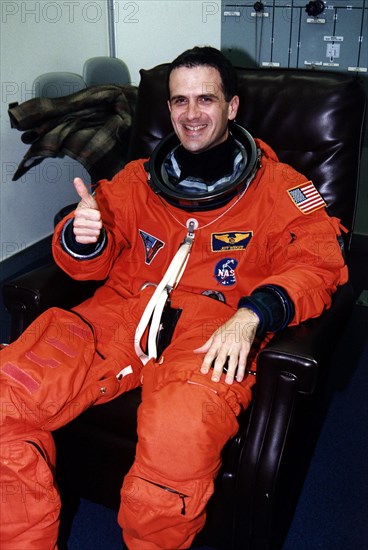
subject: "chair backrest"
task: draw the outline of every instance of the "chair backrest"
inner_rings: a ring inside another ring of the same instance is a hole
[[[58,72],[51,72],[45,73],[39,76],[34,80],[32,88],[33,92],[33,97],[39,97],[56,98],[72,94],[86,88],[86,84],[82,76],[75,73],[60,71]]]
[[[362,85],[356,77],[332,72],[311,70],[238,68],[240,105],[237,122],[247,128],[254,137],[261,138],[273,148],[281,161],[288,163],[314,182],[326,201],[330,214],[339,217],[349,232],[353,227],[357,195],[366,99]],[[166,78],[168,65],[164,64],[149,70],[142,70],[135,116],[133,123],[129,159],[149,156],[159,140],[172,131],[167,104]]]
[[[105,56],[98,56],[86,60],[83,67],[83,76],[84,80],[88,86],[96,85],[113,84],[126,86],[131,84],[130,74],[127,66],[121,59]]]

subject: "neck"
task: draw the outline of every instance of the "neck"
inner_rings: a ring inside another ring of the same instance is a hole
[[[199,178],[206,183],[210,183],[217,180],[225,175],[231,174],[233,170],[233,162],[237,147],[233,137],[230,134],[225,141],[205,151],[198,153],[193,153],[185,149],[180,145],[175,152],[175,157],[180,167],[181,171],[180,180],[190,177],[195,178]]]

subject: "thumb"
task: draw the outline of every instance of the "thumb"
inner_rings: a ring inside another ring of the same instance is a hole
[[[98,208],[97,204],[95,200],[91,194],[90,194],[88,189],[85,184],[81,178],[76,177],[73,182],[75,189],[79,196],[81,200],[79,206],[96,209]]]
[[[199,353],[199,354],[203,353],[207,353],[207,352],[209,349],[212,342],[212,336],[210,339],[201,346],[193,350],[194,353]]]

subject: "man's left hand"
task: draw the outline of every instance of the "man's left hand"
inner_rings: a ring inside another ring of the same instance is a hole
[[[205,355],[201,368],[202,374],[207,374],[211,368],[213,368],[212,381],[218,382],[226,364],[227,370],[225,381],[228,384],[232,384],[235,378],[239,383],[244,379],[248,355],[255,337],[256,331],[260,321],[258,316],[252,311],[246,308],[240,308],[228,321],[216,330],[203,346],[194,350],[195,353],[204,353]]]

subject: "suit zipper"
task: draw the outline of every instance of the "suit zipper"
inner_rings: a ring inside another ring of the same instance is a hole
[[[153,485],[157,487],[173,494],[176,494],[181,499],[182,503],[181,515],[185,515],[186,513],[186,507],[185,498],[188,498],[188,495],[186,495],[169,487],[162,485],[157,483],[138,476],[136,477],[138,477],[144,481]]]

